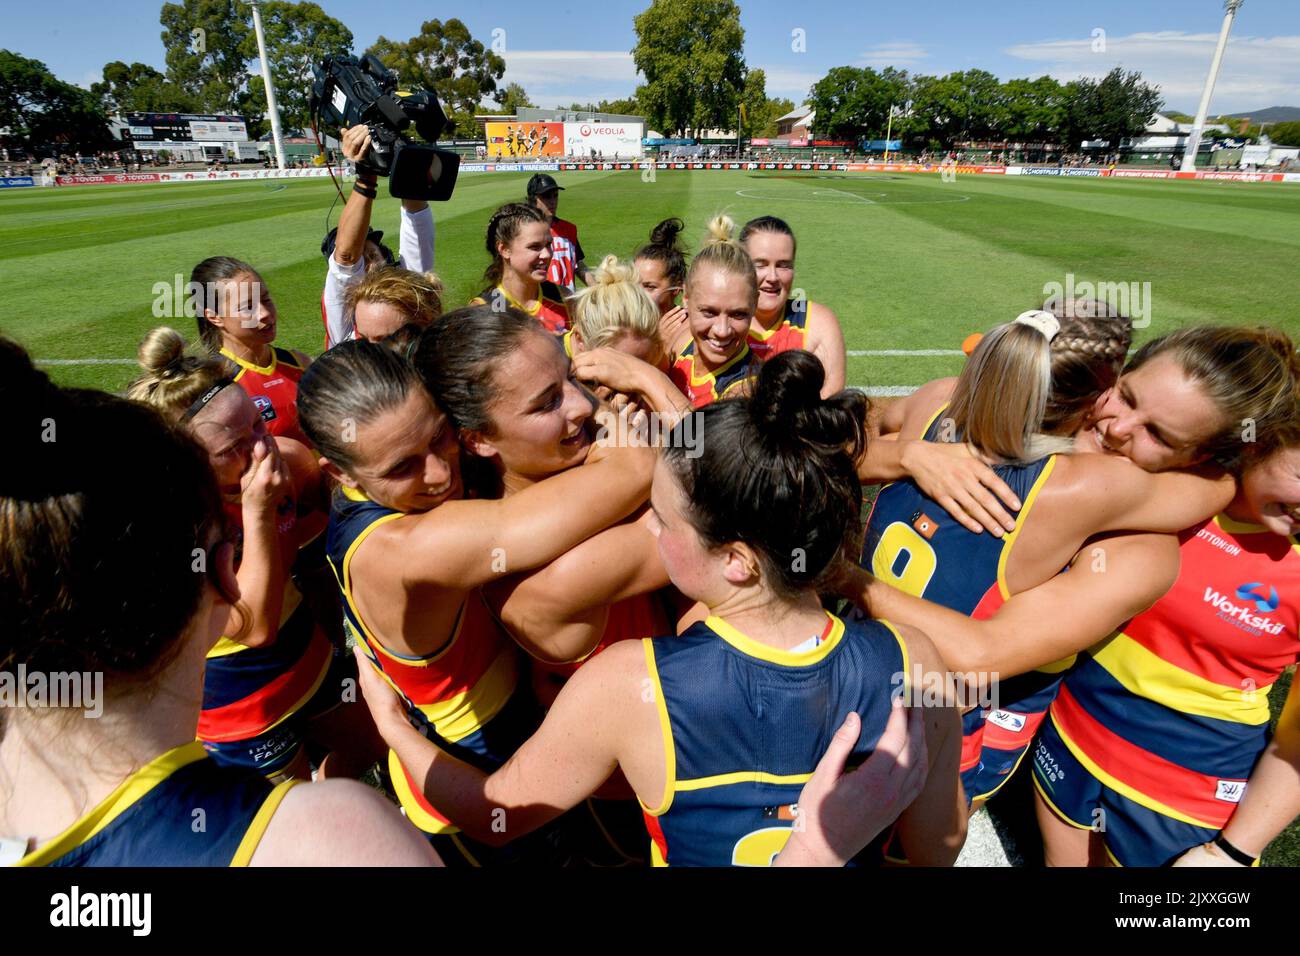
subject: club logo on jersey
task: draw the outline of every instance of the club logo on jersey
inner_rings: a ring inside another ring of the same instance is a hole
[[[923,512],[918,511],[913,515],[912,526],[921,536],[927,540],[931,540],[938,529],[935,521]]]
[[[1011,732],[1019,732],[1024,729],[1026,722],[1025,716],[1002,710],[994,710],[987,715],[988,722]]]
[[[1236,591],[1237,600],[1254,601],[1257,610],[1266,614],[1277,610],[1279,603],[1277,589],[1269,585],[1267,597],[1262,596],[1263,584],[1258,582],[1244,584],[1238,587]]]
[[[1275,620],[1270,617],[1252,614],[1250,606],[1240,606],[1233,603],[1231,599],[1211,587],[1206,586],[1203,601],[1213,606],[1218,612],[1216,616],[1241,629],[1258,634],[1277,635],[1282,633],[1285,627],[1285,622]],[[1235,591],[1238,599],[1250,600],[1259,609],[1277,610],[1278,601],[1275,589],[1271,588],[1268,600],[1263,600],[1254,589],[1262,586],[1258,584],[1247,584]]]
[[[252,395],[253,402],[258,411],[261,418],[265,422],[269,422],[274,420],[278,417],[270,399],[263,395]]]
[[[1216,799],[1236,804],[1240,802],[1246,790],[1246,781],[1240,780],[1221,780],[1216,781]]]

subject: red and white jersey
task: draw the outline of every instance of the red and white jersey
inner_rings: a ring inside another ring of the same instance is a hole
[[[549,265],[547,280],[571,295],[576,291],[576,264],[584,258],[578,238],[576,224],[557,218],[551,224],[552,246],[552,258]]]

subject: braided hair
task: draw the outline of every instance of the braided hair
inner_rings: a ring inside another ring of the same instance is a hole
[[[1048,434],[1070,436],[1079,429],[1097,397],[1116,383],[1132,340],[1132,322],[1105,301],[1081,298],[1063,301],[1049,309],[1060,321],[1060,331],[1050,343],[1051,367],[1051,386],[1041,430]]]

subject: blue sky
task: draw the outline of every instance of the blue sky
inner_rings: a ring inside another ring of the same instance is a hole
[[[1169,108],[1194,111],[1223,15],[1220,0],[1099,0],[1067,5],[1038,0],[890,0],[810,0],[741,0],[747,63],[767,71],[769,94],[800,100],[815,80],[835,65],[894,65],[915,72],[940,74],[957,69],[980,67],[1004,78],[1050,74],[1061,79],[1103,74],[1117,63],[1162,86]],[[328,13],[346,23],[356,36],[358,52],[381,34],[399,40],[415,34],[424,18],[460,16],[479,40],[504,40],[508,81],[519,81],[538,105],[549,106],[629,95],[638,81],[629,51],[635,42],[632,20],[650,0],[510,0],[447,6],[414,0],[317,0]],[[53,7],[27,3],[6,12],[0,46],[45,62],[59,77],[84,86],[99,78],[104,63],[117,59],[164,66],[158,19],[160,0],[62,0]],[[1238,15],[1211,111],[1228,113],[1277,105],[1300,105],[1300,4],[1295,0],[1247,0]],[[803,30],[805,50],[796,51],[795,30]]]

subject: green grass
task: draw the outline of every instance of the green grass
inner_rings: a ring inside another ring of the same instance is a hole
[[[699,242],[708,216],[725,209],[740,221],[766,212],[787,218],[800,238],[796,285],[837,310],[851,351],[955,349],[969,332],[986,328],[1040,302],[1045,283],[1066,281],[1151,282],[1151,325],[1140,338],[1191,322],[1267,322],[1300,333],[1295,297],[1300,237],[1300,188],[1286,185],[1157,182],[964,176],[951,184],[923,175],[661,171],[654,183],[643,182],[640,172],[563,174],[562,215],[578,222],[589,264],[607,253],[630,254],[658,220],[673,214],[685,219],[690,243]],[[146,330],[162,322],[152,314],[155,282],[170,284],[206,255],[225,254],[247,259],[261,270],[279,307],[281,343],[316,353],[323,343],[318,304],[325,264],[318,250],[333,192],[329,180],[0,190],[0,327],[42,359],[130,359]],[[437,270],[448,285],[448,307],[464,302],[481,287],[486,219],[495,205],[522,195],[527,174],[464,175],[452,201],[437,206]],[[849,382],[866,386],[908,386],[958,370],[959,357],[907,355],[849,357]],[[127,365],[52,365],[59,382],[120,390],[134,373]],[[378,204],[374,223],[396,241],[398,204],[387,197]],[[190,336],[193,321],[170,319]]]
[[[589,264],[610,252],[629,256],[659,219],[675,215],[687,221],[689,242],[699,242],[707,217],[724,209],[739,221],[771,213],[789,220],[800,240],[796,285],[839,313],[850,351],[956,349],[967,334],[999,323],[1040,302],[1046,282],[1084,281],[1151,283],[1151,322],[1137,340],[1192,322],[1268,323],[1300,335],[1296,294],[1300,260],[1300,186],[964,176],[949,185],[932,176],[876,174],[700,172],[663,171],[648,184],[639,172],[562,174],[562,215],[578,223]],[[204,257],[222,254],[246,259],[260,269],[280,309],[280,343],[317,353],[323,341],[319,304],[324,265],[318,249],[333,195],[328,180],[0,190],[0,330],[22,342],[38,359],[131,359],[143,334],[164,321],[195,337],[191,319],[158,319],[152,312],[155,283],[171,284]],[[464,302],[481,288],[486,220],[493,207],[522,196],[527,174],[466,175],[451,202],[437,206],[437,270],[448,287],[448,308]],[[850,356],[849,382],[861,386],[909,386],[960,370],[959,356]],[[135,374],[130,365],[50,365],[51,375],[60,383],[120,390]],[[1293,826],[1268,848],[1269,865],[1300,865],[1300,826]],[[397,202],[379,202],[374,222],[396,244]],[[1272,694],[1276,713],[1290,683],[1286,676]]]

